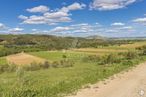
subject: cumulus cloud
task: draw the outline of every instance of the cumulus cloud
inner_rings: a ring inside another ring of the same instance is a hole
[[[3,29],[7,27],[4,25],[5,24],[0,23],[0,29]]]
[[[39,10],[41,9],[40,5],[39,7],[35,7],[31,9],[31,12],[45,12],[41,15],[33,15],[28,17],[23,15],[20,15],[18,18],[22,19],[24,21],[21,23],[26,24],[42,24],[55,25],[59,23],[70,22],[73,20],[69,17],[71,16],[70,11],[79,10],[80,10],[86,7],[86,5],[81,3],[82,4],[78,3],[76,3],[76,2],[68,6],[64,7],[61,8],[56,10],[50,11],[50,12],[46,10],[47,11],[43,10],[44,11]],[[33,10],[36,9],[38,10]]]
[[[50,30],[49,32],[52,33],[62,32],[71,30],[73,28],[69,27],[57,27],[55,28]]]
[[[116,23],[112,23],[111,26],[124,26],[126,24],[119,22],[114,22]]]
[[[27,19],[23,21],[23,24],[45,24],[46,22],[45,18],[43,16],[39,16],[33,15],[31,16]]]
[[[121,35],[127,35],[129,33],[135,33],[136,31],[136,29],[131,24],[131,27],[129,23],[128,25],[126,24],[122,25],[124,26],[110,26],[112,25],[106,26],[106,27],[98,23],[91,24],[85,23],[82,23],[78,24],[74,24],[66,26],[58,26],[52,29],[48,30],[43,30],[45,31],[39,30],[39,31],[35,29],[34,28],[33,33],[38,33],[36,34],[40,33],[53,35],[70,36],[82,36],[82,37],[86,36],[101,35],[109,35],[113,36],[116,35],[114,36],[118,35],[116,36]]]
[[[87,23],[83,23],[79,24],[75,24],[67,26],[61,27],[56,27],[48,31],[49,34],[56,34],[54,33],[59,34],[65,35],[68,34],[66,35],[71,34],[69,35],[77,33],[76,34],[76,35],[81,34],[81,33],[85,35],[82,36],[89,34],[90,36],[91,33],[94,34],[94,32],[98,32],[102,30],[101,29],[98,25],[100,24],[96,25],[98,24],[91,25]]]
[[[23,15],[19,15],[18,18],[24,20],[28,19],[28,17]]]
[[[15,33],[21,32],[25,29],[17,27],[15,28],[9,29],[9,32],[15,32],[13,33],[17,32]]]
[[[73,4],[66,7],[61,8],[61,10],[59,11],[67,12],[75,10],[80,10],[86,7],[86,5],[82,3],[81,4],[76,2],[74,3]]]
[[[118,29],[125,30],[133,30],[133,27],[131,26],[125,26]]]
[[[39,31],[36,29],[32,29],[33,32]]]
[[[146,17],[142,17],[144,18],[138,18],[133,20],[133,22],[142,24],[146,25]]]
[[[113,10],[123,8],[139,0],[93,0],[93,1],[90,5],[90,9],[94,9],[97,10],[95,9],[102,10]]]
[[[41,5],[36,7],[26,9],[28,12],[35,13],[39,12],[42,13],[49,11],[49,8],[47,6]]]

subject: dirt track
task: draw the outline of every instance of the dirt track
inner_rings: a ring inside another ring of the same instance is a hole
[[[114,76],[107,80],[103,82],[100,82],[96,84],[90,86],[90,88],[82,89],[75,95],[73,96],[67,96],[70,97],[146,97],[146,63],[142,64],[141,64],[134,69],[129,71],[130,72],[125,72]]]
[[[6,57],[6,58],[8,62],[14,64],[12,63],[19,65],[29,65],[29,64],[34,62],[39,63],[46,61],[45,60],[41,58],[37,57],[24,53],[18,53],[20,54],[11,55]]]

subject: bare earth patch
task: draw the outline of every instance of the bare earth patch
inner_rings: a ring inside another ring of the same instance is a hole
[[[33,62],[40,63],[44,62],[45,60],[41,58],[31,55],[24,53],[18,53],[20,54],[10,55],[5,58],[7,59],[8,63],[20,65],[25,65],[33,63]]]
[[[127,72],[124,72],[111,77],[110,79],[106,80],[103,82],[102,81],[96,84],[88,86],[90,87],[88,88],[87,88],[79,90],[76,95],[68,96],[69,97],[146,97],[146,63],[142,64],[138,66],[134,69]]]

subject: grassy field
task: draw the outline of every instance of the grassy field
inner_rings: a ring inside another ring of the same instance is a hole
[[[130,63],[135,64],[133,65],[126,65],[122,63],[116,64],[103,65],[99,65],[95,62],[85,62],[81,59],[89,55],[93,55],[93,54],[97,55],[98,53],[104,55],[109,53],[126,52],[130,49],[135,51],[135,48],[146,43],[140,43],[140,45],[136,44],[131,44],[131,48],[129,44],[125,46],[124,45],[120,46],[96,49],[90,48],[82,49],[78,49],[66,51],[48,51],[32,52],[28,54],[30,54],[51,61],[57,61],[62,59],[64,55],[68,56],[66,57],[75,61],[76,61],[73,67],[63,68],[51,68],[43,70],[31,71],[24,71],[20,69],[19,69],[15,72],[10,72],[12,73],[7,72],[0,74],[0,97],[62,97],[67,94],[72,93],[83,87],[87,87],[89,83],[90,84],[96,83],[98,81],[103,80],[116,73],[118,73],[121,71],[129,69],[129,68],[146,60],[146,57],[141,56],[143,57],[136,58],[131,60]],[[5,57],[1,58],[0,59],[1,64],[6,62]],[[128,48],[127,50],[127,46],[129,46]]]
[[[77,62],[73,67],[69,68],[60,68],[54,69],[54,68],[46,70],[42,70],[30,72],[25,72],[23,76],[20,79],[19,76],[17,73],[5,73],[0,75],[0,93],[1,97],[26,97],[26,95],[30,95],[27,97],[61,97],[62,95],[70,93],[77,90],[83,86],[84,85],[86,85],[90,83],[92,84],[98,81],[108,77],[125,69],[127,69],[130,67],[127,65],[123,65],[121,64],[117,65],[117,64],[109,66],[100,66],[95,63],[85,63]],[[134,60],[132,61],[136,63],[134,64],[138,64],[139,60]],[[37,96],[32,96],[35,95]]]
[[[6,58],[4,57],[0,57],[0,65],[6,64],[7,62]]]
[[[47,51],[33,52],[29,53],[29,54],[39,57],[46,59],[50,61],[54,61],[61,60],[63,56],[64,55],[68,57],[70,59],[78,60],[85,56],[89,55],[91,54],[79,52],[71,51],[67,50],[69,51]]]
[[[137,42],[129,44],[126,44],[118,46],[112,46],[97,48],[84,48],[76,49],[72,49],[72,51],[81,52],[90,53],[88,54],[93,54],[102,55],[112,53],[127,52],[128,51],[135,50],[135,48],[140,47],[144,45],[146,45],[146,41],[141,41],[143,42]]]

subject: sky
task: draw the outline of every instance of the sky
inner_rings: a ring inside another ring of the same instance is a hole
[[[82,37],[100,35],[98,36],[111,37],[146,37],[146,0],[0,0],[0,34],[45,34],[49,35],[68,36]]]

